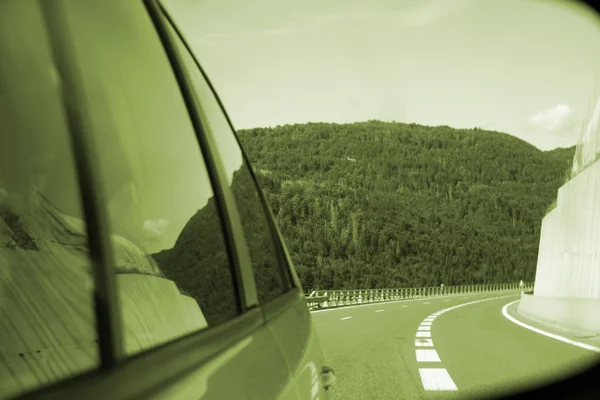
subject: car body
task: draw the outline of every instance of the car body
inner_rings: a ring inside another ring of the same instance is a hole
[[[0,322],[0,397],[48,399],[129,399],[133,398],[220,399],[327,399],[334,373],[326,366],[301,286],[277,226],[231,124],[213,88],[161,1],[84,0],[0,0]]]

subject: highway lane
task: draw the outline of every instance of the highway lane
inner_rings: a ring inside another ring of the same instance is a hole
[[[572,374],[598,360],[598,354],[539,334],[515,324],[502,315],[503,305],[518,299],[519,295],[511,298],[492,300],[463,307],[444,314],[436,321],[434,329],[434,339],[436,348],[452,378],[459,389],[460,396],[454,398],[481,398],[504,392],[526,389],[551,382]],[[521,317],[511,306],[508,313],[521,321]]]
[[[314,312],[313,317],[328,365],[336,370],[337,382],[332,391],[332,400],[464,398],[493,394],[508,387],[512,388],[547,380],[583,365],[598,354],[545,337],[515,324],[502,316],[502,306],[519,298],[514,292],[464,296],[444,297],[374,304]],[[454,390],[425,390],[424,385],[431,389],[436,383]],[[435,368],[440,370],[425,372],[423,381],[420,368]],[[417,363],[417,351],[423,358]],[[459,306],[438,315],[442,310]],[[424,361],[433,356],[434,361]]]

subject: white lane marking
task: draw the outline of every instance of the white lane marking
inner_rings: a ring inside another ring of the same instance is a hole
[[[456,386],[445,368],[420,368],[419,371],[424,389],[428,391],[455,391],[459,389]]]
[[[492,298],[487,298],[460,304],[441,310],[427,317],[420,325],[416,334],[415,344],[416,350],[416,356],[417,362],[441,362],[440,358],[435,349],[417,349],[420,347],[433,347],[433,343],[432,339],[418,339],[424,337],[431,338],[431,329],[432,321],[438,316],[448,311],[468,305],[502,298],[511,297],[511,295],[506,296],[500,296]],[[425,390],[459,390],[450,377],[446,369],[442,368],[434,369],[427,369],[419,368],[423,386]]]
[[[433,343],[432,339],[428,338],[430,339],[415,339],[415,347],[433,347]]]
[[[408,305],[404,305],[402,306],[403,308],[408,307]]]
[[[428,349],[424,350],[420,349],[415,349],[416,354],[416,358],[417,362],[441,362],[441,361],[435,349]]]
[[[423,304],[430,304],[430,302],[426,302]]]
[[[351,316],[349,316],[341,318],[341,320],[346,320],[352,318]]]
[[[376,312],[382,312],[385,310],[381,309],[379,310],[374,311]]]
[[[531,326],[520,321],[508,314],[507,310],[509,306],[521,300],[516,300],[505,305],[502,309],[502,314],[508,319],[512,322],[516,324],[532,331],[540,334],[563,342],[569,344],[592,351],[600,353],[600,348],[585,343],[577,342],[559,335],[547,332],[537,328]]]
[[[481,299],[459,304],[442,310],[438,312],[438,316],[446,312],[459,308],[469,305],[475,304],[477,303],[489,301],[496,300],[509,297],[514,297],[515,295],[514,293],[513,295],[497,296],[497,297]],[[435,313],[431,315],[436,315]]]

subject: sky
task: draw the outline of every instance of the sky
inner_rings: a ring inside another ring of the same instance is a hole
[[[600,21],[592,9],[559,1],[525,0],[326,0],[165,0],[166,7],[179,25],[218,93],[236,129],[314,122],[346,123],[376,119],[434,126],[446,125],[458,128],[479,128],[510,133],[544,150],[575,145],[600,93]]]

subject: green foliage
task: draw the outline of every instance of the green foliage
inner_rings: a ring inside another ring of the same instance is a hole
[[[549,204],[553,201],[573,158],[574,148],[543,152],[526,142],[507,134],[476,129],[471,130],[370,121],[350,124],[309,123],[238,131],[238,135],[252,163],[285,239],[303,287],[326,289],[373,288],[508,282],[534,280],[541,221]]]
[[[557,204],[557,199],[555,199],[550,205],[547,209],[545,215],[549,214],[550,212],[556,208]]]

